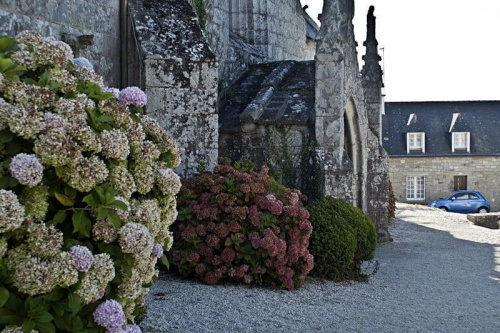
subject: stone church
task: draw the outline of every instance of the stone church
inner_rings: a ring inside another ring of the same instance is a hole
[[[349,201],[369,214],[376,224],[380,241],[391,240],[387,230],[388,172],[388,157],[381,145],[381,102],[382,74],[375,35],[375,19],[372,7],[367,17],[368,31],[365,43],[364,68],[359,69],[352,21],[354,14],[354,0],[325,0],[320,30],[296,0],[73,0],[70,5],[67,1],[21,0],[0,3],[0,34],[12,36],[22,30],[30,29],[65,41],[72,46],[75,55],[88,58],[110,87],[140,86],[148,95],[147,113],[154,117],[175,136],[181,148],[181,165],[178,172],[185,176],[195,173],[200,162],[204,162],[210,170],[220,157],[267,163],[288,186],[302,188],[308,195],[329,195]]]

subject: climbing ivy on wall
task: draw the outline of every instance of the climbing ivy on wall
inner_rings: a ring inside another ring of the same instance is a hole
[[[291,188],[299,188],[301,192],[307,195],[310,201],[317,199],[321,197],[321,181],[319,165],[316,154],[316,146],[314,141],[310,141],[305,133],[301,130],[302,140],[302,144],[299,149],[294,145],[290,127],[279,124],[275,124],[266,127],[266,161],[272,169],[276,177],[285,185]]]
[[[201,29],[206,32],[207,14],[207,5],[206,0],[192,0],[192,5],[197,15]]]

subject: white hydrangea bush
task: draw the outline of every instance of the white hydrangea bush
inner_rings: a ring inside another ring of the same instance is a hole
[[[65,43],[41,37],[37,32],[24,31],[15,38],[0,37],[0,332],[79,332],[141,332],[133,320],[144,308],[148,288],[158,275],[157,262],[160,257],[167,264],[164,252],[170,249],[173,237],[168,228],[177,218],[175,197],[180,188],[180,180],[173,170],[180,163],[177,143],[155,120],[143,115],[142,109],[147,103],[146,95],[137,86],[120,90],[104,87],[102,78],[94,71],[89,61],[81,58],[73,59],[71,48]]]

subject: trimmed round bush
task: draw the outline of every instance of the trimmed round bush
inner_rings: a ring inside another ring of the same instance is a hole
[[[309,238],[312,230],[308,212],[300,202],[300,191],[292,191],[280,185],[269,176],[267,167],[263,167],[260,172],[238,170],[228,165],[217,165],[213,174],[204,174],[183,180],[183,184],[178,201],[179,220],[173,225],[175,238],[174,246],[169,255],[171,261],[182,275],[198,279],[208,284],[215,284],[225,281],[242,282],[247,284],[271,286],[291,290],[301,287],[313,266],[313,256],[308,252]]]
[[[325,197],[309,205],[310,219],[313,226],[310,249],[315,259],[315,267],[313,273],[320,277],[338,281],[348,279],[354,279],[361,276],[360,266],[362,261],[371,260],[377,244],[375,225],[368,216],[359,209],[344,201],[330,197]]]
[[[146,94],[137,88],[122,91],[117,98],[113,89],[104,88],[102,79],[82,58],[74,62],[71,48],[65,43],[41,37],[37,32],[24,31],[15,38],[0,37],[0,331],[5,332],[119,332],[137,328],[133,325],[134,319],[144,308],[148,287],[157,276],[157,261],[174,241],[168,226],[177,218],[175,196],[180,186],[180,178],[170,169],[177,166],[179,161],[177,143],[152,119],[144,116],[141,108],[146,102]]]

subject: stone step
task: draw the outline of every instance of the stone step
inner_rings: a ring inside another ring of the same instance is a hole
[[[484,214],[469,214],[467,215],[467,219],[472,222],[476,225],[487,228],[492,229],[500,229],[500,213],[488,213]]]

